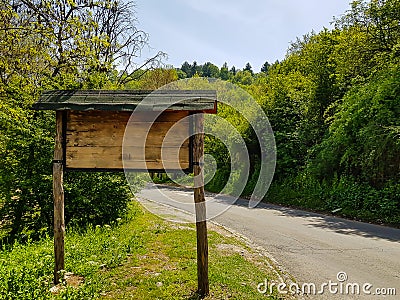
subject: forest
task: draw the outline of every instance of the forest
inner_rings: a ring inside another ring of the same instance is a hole
[[[30,110],[43,90],[57,89],[156,89],[170,82],[191,77],[211,77],[228,81],[239,86],[251,94],[262,107],[268,117],[274,132],[277,148],[277,162],[274,180],[264,201],[329,213],[364,221],[400,227],[400,0],[352,1],[350,10],[334,20],[334,28],[306,34],[292,42],[283,61],[266,62],[260,70],[254,70],[249,63],[242,69],[226,64],[219,67],[210,62],[203,64],[185,62],[179,67],[165,65],[165,53],[159,52],[141,64],[136,63],[136,58],[148,43],[148,35],[137,27],[134,11],[134,2],[120,0],[80,1],[21,0],[9,1],[1,0],[0,25],[0,244],[37,239],[51,234],[53,205],[52,196],[52,154],[55,134],[54,113]],[[66,212],[67,227],[82,227],[92,224],[109,224],[125,213],[131,198],[123,174],[74,172],[65,174]],[[208,137],[205,149],[217,159],[218,169],[213,179],[206,187],[209,191],[219,192],[229,176],[229,160],[216,142]],[[245,126],[238,127],[247,144],[254,175],[260,169],[259,151],[254,133]],[[242,196],[251,194],[254,183],[251,177]],[[227,114],[222,108],[220,114],[235,125],[234,114]]]
[[[166,78],[176,71],[175,78],[210,77],[229,81],[248,91],[263,108],[272,126],[277,146],[277,164],[272,185],[264,201],[336,214],[350,218],[383,224],[400,225],[400,89],[399,83],[400,1],[354,1],[346,14],[334,20],[334,30],[325,29],[318,33],[311,32],[291,43],[284,60],[264,64],[259,72],[255,72],[249,63],[241,70],[226,63],[220,68],[210,62],[203,64],[184,62],[181,67],[164,71]],[[217,159],[218,169],[214,178],[206,187],[209,191],[219,192],[229,178],[230,162],[216,141],[209,138],[205,150]],[[257,179],[260,162],[256,136],[247,126],[238,126],[238,130],[245,139],[252,163],[254,175],[247,184],[244,195],[250,195]],[[219,113],[233,124],[237,115],[223,110]]]

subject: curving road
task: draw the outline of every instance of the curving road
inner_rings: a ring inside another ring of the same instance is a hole
[[[308,294],[301,297],[307,299],[400,299],[400,230],[381,226],[347,220],[339,218],[261,203],[257,208],[249,209],[246,200],[240,199],[232,205],[232,198],[206,193],[208,216],[218,223],[243,235],[266,250],[269,256],[278,264],[280,268],[294,277],[299,287],[304,289]],[[140,202],[151,211],[166,218],[181,221],[194,221],[193,209],[193,191],[189,189],[150,184],[137,195]],[[397,296],[377,295],[380,294],[392,294],[395,288]],[[289,287],[285,287],[282,291],[288,291]],[[360,292],[358,296],[357,290],[359,286]],[[315,293],[312,287],[315,283]],[[320,291],[324,293],[314,295]],[[292,290],[297,286],[291,286]]]

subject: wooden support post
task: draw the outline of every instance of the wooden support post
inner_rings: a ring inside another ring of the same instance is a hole
[[[63,133],[64,111],[56,111],[56,131],[54,155],[53,168],[53,186],[54,208],[54,251],[55,257],[54,280],[54,284],[58,284],[60,280],[60,270],[64,270],[64,238],[65,232],[64,209],[64,201],[63,178],[64,155],[64,151],[63,147],[65,146],[63,139]]]
[[[193,145],[193,160],[194,164],[193,168],[195,179],[194,198],[196,213],[197,244],[197,263],[198,285],[198,292],[201,297],[203,297],[209,294],[208,269],[208,243],[207,234],[206,211],[204,188],[204,174],[202,170],[203,165],[202,163],[204,152],[204,135],[203,131],[204,125],[204,119],[202,115],[196,114],[198,115],[194,115],[195,131],[198,133],[194,136]]]

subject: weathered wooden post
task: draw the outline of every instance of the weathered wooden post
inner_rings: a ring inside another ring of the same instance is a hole
[[[63,172],[64,164],[64,140],[63,127],[65,115],[64,111],[56,111],[56,130],[54,154],[53,167],[53,186],[54,208],[54,253],[55,257],[54,278],[54,284],[58,284],[60,279],[60,270],[64,270],[64,239],[65,231],[64,206]]]
[[[196,215],[197,249],[197,265],[198,287],[198,292],[201,297],[205,296],[209,293],[208,270],[208,240],[207,233],[206,212],[206,208],[204,190],[204,173],[202,169],[203,167],[204,143],[204,135],[203,131],[204,123],[204,119],[202,114],[196,114],[194,117],[194,122],[196,135],[194,136],[193,149],[193,168],[195,179],[194,198]]]

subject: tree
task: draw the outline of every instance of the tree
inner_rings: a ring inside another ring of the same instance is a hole
[[[69,72],[73,71],[79,73],[82,79],[89,79],[93,73],[106,73],[111,71],[117,66],[122,67],[116,83],[121,84],[135,79],[138,71],[144,68],[158,67],[161,59],[166,55],[161,52],[139,64],[135,62],[141,51],[148,43],[148,35],[136,27],[137,21],[133,2],[113,0],[87,1],[60,0],[55,2],[50,0],[14,0],[11,6],[18,16],[18,24],[26,33],[34,35],[38,42],[47,45],[47,51],[50,59],[44,69],[48,77],[55,78],[64,70]]]
[[[198,65],[196,61],[194,61],[191,66],[191,70],[190,74],[191,73],[190,77],[192,77],[196,75],[196,73],[199,77],[201,73],[201,66]]]
[[[400,37],[400,1],[396,0],[376,0],[368,2],[362,1],[352,1],[352,9],[343,16],[335,21],[336,28],[340,30],[340,42],[336,50],[336,62],[338,66],[337,76],[343,89],[347,89],[354,83],[361,82],[371,74],[373,69],[379,69],[379,66],[387,66],[391,62],[394,49],[398,48]],[[347,63],[352,60],[352,64]]]
[[[206,62],[201,68],[201,76],[205,77],[218,78],[219,76],[220,71],[218,67],[215,65],[209,62]]]
[[[225,62],[221,68],[220,71],[220,78],[223,80],[228,80],[229,78],[229,73],[228,64]]]
[[[183,79],[187,78],[187,74],[179,68],[176,68],[176,72],[177,72],[178,79]]]
[[[235,75],[236,75],[237,71],[236,67],[234,66],[233,65],[229,72],[230,74]]]
[[[391,180],[397,183],[400,179],[400,144],[399,140],[400,128],[399,124],[400,114],[400,68],[394,64],[390,69],[385,69],[374,75],[368,83],[354,86],[348,94],[344,97],[343,102],[338,108],[329,129],[329,134],[319,147],[320,151],[316,161],[318,173],[321,178],[329,178],[335,172],[341,176],[350,176],[366,182],[378,188]]]
[[[148,71],[145,75],[140,78],[140,80],[133,82],[135,84],[134,88],[138,89],[149,90],[155,90],[171,82],[178,80],[178,72],[172,67],[167,68],[160,68]],[[123,88],[130,88],[129,83]]]
[[[249,62],[248,62],[243,70],[245,71],[249,71],[253,76],[253,72],[252,67]]]
[[[238,84],[246,85],[250,85],[253,81],[253,75],[250,71],[246,70],[242,70],[244,71],[238,71],[232,79],[232,82]]]
[[[186,61],[182,64],[181,69],[184,72],[188,78],[192,76],[193,75],[192,72],[192,68],[191,64],[190,64]]]
[[[268,61],[266,61],[263,65],[261,69],[261,72],[266,73],[268,73],[268,71],[271,65],[270,65]]]

